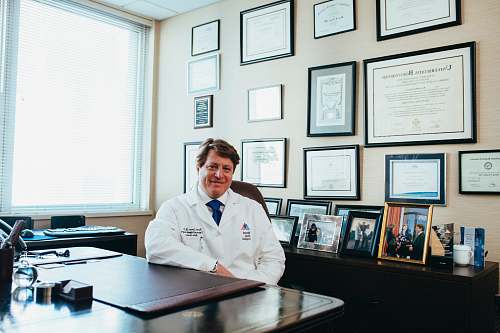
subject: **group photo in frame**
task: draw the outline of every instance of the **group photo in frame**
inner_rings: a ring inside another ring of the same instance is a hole
[[[476,143],[475,64],[475,42],[459,44],[364,60],[365,140],[365,147],[431,144],[464,143]]]
[[[240,12],[240,64],[244,65],[286,57],[294,55],[294,0],[282,0]]]
[[[286,216],[271,216],[270,218],[272,227],[275,234],[277,238],[282,245],[282,246],[287,247],[291,246],[293,242],[297,224],[298,217]]]
[[[404,202],[426,204],[445,205],[446,201],[446,156],[443,152],[433,154],[407,154],[385,155],[385,201],[398,202]]]
[[[196,158],[199,152],[199,147],[202,142],[187,142],[183,144],[184,160],[184,167],[183,188],[184,194],[196,185],[198,181],[198,172],[196,166]]]
[[[188,61],[187,68],[188,77],[187,79],[188,89],[188,94],[201,94],[216,91],[220,89],[220,54],[218,53],[208,55],[204,55]]]
[[[194,98],[194,129],[201,128],[206,128],[213,127],[213,95],[207,95],[205,96],[199,96]]]
[[[460,151],[458,152],[459,164],[459,193],[464,194],[500,194],[500,149],[493,149],[491,150],[482,150]]]
[[[276,139],[248,139],[242,140],[241,158],[241,180],[255,185],[261,187],[286,187],[286,138],[278,138]]]
[[[346,230],[342,241],[341,254],[364,257],[373,257],[377,254],[380,229],[383,215],[379,213],[373,213],[357,211],[350,211],[347,218]]]
[[[327,201],[319,201],[296,199],[288,199],[287,203],[286,212],[287,216],[298,216],[298,222],[295,235],[298,237],[301,229],[304,216],[306,214],[329,215],[331,212],[331,202]]]
[[[335,204],[333,214],[334,215],[343,217],[341,237],[341,240],[343,243],[345,236],[347,224],[347,219],[350,212],[356,212],[379,213],[383,217],[384,206],[374,205],[361,205],[339,204]]]
[[[192,28],[191,41],[191,55],[194,56],[203,54],[219,50],[220,46],[219,47],[220,41],[219,37],[220,31],[220,20],[215,20],[210,22],[209,22],[196,26]]]
[[[249,89],[247,92],[247,106],[248,122],[253,122],[273,120],[278,120],[283,118],[282,113],[282,84],[268,86]]]
[[[342,217],[329,215],[306,214],[305,213],[297,247],[299,248],[336,253],[338,252],[342,222]]]
[[[314,14],[314,38],[317,39],[355,30],[356,26],[355,13],[355,0],[331,0],[318,3],[313,6]]]
[[[276,198],[264,197],[264,199],[266,206],[268,210],[269,215],[280,215],[281,213],[282,201],[284,200],[281,198]]]
[[[376,0],[377,29],[377,40],[380,41],[443,28],[461,24],[461,0],[444,0],[422,1],[392,0]]]
[[[383,259],[413,263],[425,265],[427,261],[427,256],[432,219],[433,205],[410,204],[400,203],[385,203],[384,214],[380,236],[380,243],[378,251],[378,258]]]
[[[356,95],[356,61],[315,67],[308,68],[308,110],[307,137],[328,136],[354,135],[355,131]]]
[[[330,199],[359,200],[360,196],[359,145],[350,145],[348,146],[334,146],[322,147],[304,148],[304,198],[309,199]]]

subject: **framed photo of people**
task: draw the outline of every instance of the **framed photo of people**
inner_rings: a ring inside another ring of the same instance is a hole
[[[264,199],[266,206],[268,210],[269,215],[279,215],[281,214],[282,198],[274,198],[264,197]]]
[[[446,202],[446,155],[442,153],[434,154],[411,154],[385,155],[385,200],[393,202],[403,202],[444,205]]]
[[[461,0],[443,0],[421,1],[395,0],[377,0],[376,6],[377,16],[377,40],[379,41],[418,33],[452,26],[461,24]]]
[[[459,192],[462,194],[500,194],[500,149],[496,149],[494,150],[485,150],[459,151]]]
[[[273,120],[277,120],[282,119],[282,84],[250,89],[247,92],[247,101],[248,121],[253,122]]]
[[[219,50],[219,46],[220,20],[215,20],[210,22],[199,25],[192,28],[191,41],[191,55],[194,56],[203,54]]]
[[[315,67],[308,68],[308,112],[307,137],[326,136],[354,135],[355,128],[356,86],[356,62],[348,62],[344,63]]]
[[[292,245],[297,224],[298,217],[284,216],[270,216],[271,224],[274,232],[277,238],[284,247],[288,247]]]
[[[457,143],[476,143],[475,67],[475,41],[459,44],[365,60],[364,65],[365,79],[364,83],[365,117],[365,143],[367,147],[409,145]]]
[[[194,129],[201,128],[208,128],[213,126],[213,95],[208,95],[206,96],[200,96],[194,98]]]
[[[286,138],[279,138],[277,139],[252,139],[242,140],[241,180],[262,187],[286,187]]]
[[[183,185],[184,183],[183,189],[184,193],[185,193],[198,183],[198,172],[196,168],[196,158],[199,151],[199,147],[202,142],[187,142],[183,144],[184,152],[184,180]]]
[[[314,10],[314,38],[316,39],[334,35],[354,30],[356,25],[355,20],[355,0],[331,0],[318,3],[313,6]]]
[[[340,239],[340,235],[342,223],[342,217],[330,215],[304,214],[303,225],[301,230],[297,247],[299,248],[315,250],[328,252],[337,253]]]
[[[433,205],[408,204],[400,203],[385,203],[384,214],[381,230],[380,243],[378,251],[378,258],[383,259],[415,263],[420,264],[426,264],[432,219]]]
[[[344,242],[345,238],[347,223],[347,219],[350,212],[356,212],[379,213],[383,217],[384,206],[372,205],[355,205],[339,204],[335,204],[333,216],[334,215],[343,217],[341,237],[341,242]]]
[[[309,199],[330,199],[359,200],[360,194],[359,153],[359,145],[354,145],[350,146],[336,146],[304,148],[304,198]]]
[[[342,254],[365,257],[373,257],[377,254],[376,252],[378,243],[381,224],[383,215],[379,213],[372,213],[357,211],[351,211],[348,215],[345,235],[342,243],[341,252]]]
[[[296,199],[290,199],[287,201],[286,214],[288,216],[298,216],[298,223],[295,236],[299,236],[304,216],[306,213],[313,214],[325,215],[329,215],[331,211],[331,202],[327,201],[319,201]]]
[[[192,60],[188,61],[187,68],[188,76],[187,80],[188,86],[188,94],[199,94],[216,91],[220,89],[220,56],[218,52],[213,54],[198,57]]]
[[[286,57],[294,55],[294,0],[282,0],[240,12],[240,64],[244,65]]]

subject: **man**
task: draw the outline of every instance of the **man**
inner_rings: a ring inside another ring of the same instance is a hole
[[[145,236],[146,256],[149,262],[177,266],[215,273],[224,276],[231,276],[260,281],[270,284],[277,284],[284,271],[285,256],[282,248],[274,233],[270,222],[262,206],[257,202],[233,192],[230,187],[235,169],[240,159],[234,147],[223,140],[208,139],[201,144],[196,163],[199,176],[198,184],[189,191],[162,204],[155,219],[148,226]]]
[[[415,230],[416,235],[413,241],[413,243],[410,247],[410,258],[413,259],[418,260],[422,260],[423,256],[424,245],[425,241],[423,232],[424,228],[422,224],[416,224],[415,229]]]

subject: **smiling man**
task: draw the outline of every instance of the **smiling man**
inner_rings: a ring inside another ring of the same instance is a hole
[[[210,272],[225,276],[231,276],[260,281],[270,284],[277,284],[284,270],[285,256],[282,248],[274,233],[264,210],[260,204],[255,201],[233,192],[230,187],[235,169],[239,162],[239,157],[235,148],[222,139],[208,139],[201,144],[196,163],[199,175],[198,185],[194,187],[187,193],[174,198],[163,203],[158,212],[156,217],[148,226],[145,237],[146,255],[148,262],[178,266]]]

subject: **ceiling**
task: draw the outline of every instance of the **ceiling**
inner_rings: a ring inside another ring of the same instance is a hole
[[[157,20],[161,20],[202,7],[221,1],[222,0],[96,0],[99,2],[109,6],[127,11],[148,18],[153,18]]]

